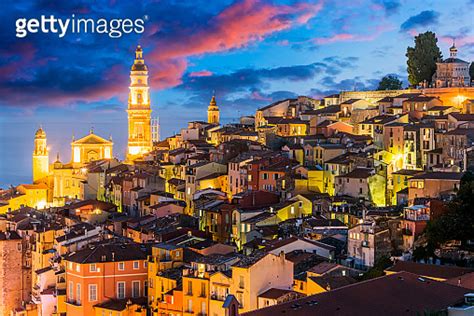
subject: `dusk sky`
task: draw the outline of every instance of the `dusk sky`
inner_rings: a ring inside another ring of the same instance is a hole
[[[207,107],[214,89],[225,122],[231,122],[241,115],[255,113],[255,109],[280,99],[302,95],[318,98],[342,90],[372,89],[385,74],[396,74],[406,82],[406,47],[413,44],[413,35],[430,30],[435,32],[444,56],[455,36],[460,58],[469,61],[474,59],[474,0],[440,1],[378,0],[322,1],[260,1],[254,0],[232,1],[95,1],[92,5],[73,0],[63,1],[38,1],[12,1],[3,4],[0,13],[0,187],[31,182],[31,160],[34,132],[41,124],[47,133],[51,162],[59,151],[63,163],[70,160],[70,142],[73,134],[78,138],[84,136],[92,126],[96,133],[104,137],[113,136],[115,157],[124,158],[127,134],[127,118],[126,111],[130,69],[136,44],[142,44],[151,79],[153,116],[160,116],[162,137],[168,136],[185,126],[188,120],[205,120]],[[31,34],[24,38],[15,38],[15,21],[19,18],[38,18],[41,14],[67,18],[74,14],[78,17],[146,19],[144,34],[126,34],[115,40],[103,34],[69,34],[61,38],[54,34]]]

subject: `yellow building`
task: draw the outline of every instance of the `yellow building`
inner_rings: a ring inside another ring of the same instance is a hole
[[[293,277],[293,262],[286,259],[284,253],[277,255],[269,253],[254,262],[240,262],[232,267],[232,281],[230,284],[230,293],[236,297],[240,305],[239,312],[242,313],[254,310],[258,308],[258,296],[271,288],[288,289],[292,289],[294,280]]]
[[[131,69],[130,78],[131,82],[130,87],[127,112],[128,114],[128,139],[127,160],[132,161],[140,157],[144,154],[152,150],[151,117],[150,95],[148,81],[148,69],[144,62],[143,55],[143,51],[140,45],[138,45],[135,52],[135,59]]]
[[[209,273],[207,272],[191,270],[189,271],[183,270],[184,273],[182,278],[183,286],[183,316],[200,315],[209,315],[209,290],[210,286]]]
[[[215,96],[213,95],[211,100],[207,111],[208,119],[208,123],[213,124],[219,124],[220,116],[219,108],[218,107],[216,101]]]
[[[46,181],[46,177],[48,176],[49,168],[49,155],[48,151],[47,144],[46,134],[41,127],[35,132],[34,148],[32,160],[33,176],[33,182],[35,183],[42,182]]]
[[[209,311],[209,315],[213,316],[216,315],[225,315],[225,310],[223,304],[228,294],[230,294],[230,288],[232,280],[229,273],[219,272],[211,273],[210,278],[210,290]]]
[[[111,159],[113,155],[112,151],[113,149],[113,143],[111,140],[107,140],[93,133],[93,131],[91,128],[89,135],[83,137],[77,140],[73,140],[71,144],[72,160],[71,162],[76,165],[77,164],[84,164],[92,161],[104,159]]]
[[[45,208],[47,205],[47,195],[48,189],[47,185],[43,183],[37,184],[23,184],[11,189],[4,192],[0,198],[0,214],[4,214],[9,210],[15,210],[25,206],[41,209]]]

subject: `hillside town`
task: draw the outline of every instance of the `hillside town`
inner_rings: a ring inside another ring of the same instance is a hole
[[[472,223],[457,216],[472,216],[472,197],[474,158],[474,87],[469,72],[469,63],[459,58],[454,43],[447,58],[439,61],[431,83],[424,82],[404,90],[344,91],[318,99],[305,96],[275,102],[239,118],[239,123],[221,124],[219,99],[213,95],[207,107],[207,121],[191,121],[177,133],[160,141],[159,127],[152,121],[149,73],[142,47],[137,46],[130,74],[127,151],[125,160],[117,160],[112,137],[101,137],[92,130],[85,136],[71,139],[71,159],[50,153],[47,140],[63,135],[49,135],[47,128],[40,127],[32,137],[32,182],[0,190],[0,315],[192,316],[331,315],[469,315],[474,314],[474,240]],[[447,238],[439,227],[448,227],[457,230]]]

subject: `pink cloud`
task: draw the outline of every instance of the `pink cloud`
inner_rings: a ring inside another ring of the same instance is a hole
[[[210,71],[206,70],[203,70],[201,71],[192,72],[188,75],[191,77],[204,77],[211,76],[214,74]]]
[[[372,33],[368,34],[360,34],[342,33],[336,34],[326,37],[321,37],[313,38],[312,40],[315,44],[322,45],[330,44],[338,42],[359,42],[372,41],[379,37],[381,34],[394,29],[394,27],[389,25],[379,25],[374,27]]]
[[[160,88],[168,88],[180,83],[186,69],[188,57],[231,50],[244,47],[254,42],[262,40],[273,33],[288,29],[297,25],[303,24],[316,15],[322,8],[322,2],[312,4],[300,3],[293,5],[280,5],[264,3],[258,0],[243,0],[226,8],[215,17],[206,23],[209,27],[193,32],[185,32],[178,38],[168,38],[157,41],[155,48],[146,58],[154,64],[159,64],[158,73],[154,77],[163,79],[155,85]]]
[[[269,97],[266,97],[259,92],[257,91],[253,91],[250,96],[252,98],[250,99],[256,100],[267,101],[271,101],[273,100]]]
[[[465,45],[474,44],[474,35],[468,35],[470,36],[466,36],[458,37],[454,38],[457,47],[461,47]],[[451,36],[440,36],[439,39],[442,42],[446,44],[451,45],[453,44],[453,37]]]

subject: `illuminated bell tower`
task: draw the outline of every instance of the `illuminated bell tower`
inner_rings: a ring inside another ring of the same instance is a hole
[[[215,95],[213,95],[211,100],[207,111],[208,119],[208,123],[213,124],[219,124],[219,109],[216,102]]]
[[[128,137],[127,160],[132,161],[148,152],[152,150],[151,119],[150,96],[148,81],[148,70],[143,58],[143,51],[140,45],[138,45],[135,52],[135,59],[131,69],[130,78],[131,82],[130,87],[127,112],[128,114]]]
[[[35,133],[34,145],[34,149],[32,157],[33,181],[35,183],[41,182],[43,180],[48,176],[49,170],[49,160],[47,144],[46,134],[41,127]]]

